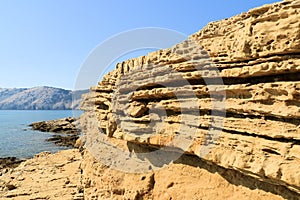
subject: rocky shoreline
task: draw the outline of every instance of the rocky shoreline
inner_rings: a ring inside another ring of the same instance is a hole
[[[43,152],[34,156],[33,158],[21,163],[18,167],[8,170],[0,176],[0,200],[9,199],[19,200],[36,199],[45,199],[84,200],[80,180],[81,177],[80,166],[81,155],[77,149],[71,149],[69,150],[65,150],[52,154],[48,152]]]
[[[58,146],[75,147],[76,147],[76,142],[79,138],[80,132],[79,120],[77,118],[71,117],[67,117],[69,118],[64,118],[60,119],[47,121],[35,122],[29,125],[34,130],[45,132],[57,133],[45,141],[52,142]]]
[[[104,76],[102,81],[85,96],[82,107],[85,111],[80,119],[83,135],[74,145],[81,148],[60,151],[54,154],[43,152],[0,175],[0,199],[37,199],[91,200],[104,199],[211,199],[222,200],[227,199],[266,200],[300,199],[300,111],[300,20],[300,1],[286,0],[285,1],[260,7],[228,19],[210,23],[205,28],[191,36],[192,40],[183,42],[169,49],[160,50],[151,54],[117,64],[116,69]],[[63,135],[64,129],[71,133],[64,136],[78,136],[71,127],[80,120],[66,119],[31,124],[37,130],[55,132]],[[224,82],[224,88],[208,87],[194,66],[200,66],[208,77],[212,68],[211,61],[221,70],[220,76]],[[185,95],[189,85],[196,95],[187,95],[183,97],[184,102],[178,102],[173,90]],[[225,100],[226,107],[210,105],[220,97]],[[158,78],[163,83],[174,83],[172,91],[161,84],[153,84]],[[195,132],[195,137],[186,136],[182,141],[176,141],[177,135]],[[191,41],[199,42],[203,47],[204,51],[192,51],[198,44]],[[186,150],[176,144],[187,142],[191,143]],[[224,113],[224,123],[212,125],[214,121],[219,121]],[[169,76],[169,67],[176,71],[175,76]],[[145,162],[145,170],[139,171],[136,169]],[[175,159],[168,159],[174,154],[181,154]],[[158,112],[149,112],[154,111],[166,111],[165,117]],[[58,143],[63,139],[58,137],[54,141]],[[186,52],[190,52],[189,56],[182,57]],[[156,162],[166,159],[167,163]],[[195,101],[195,105],[191,106],[190,101]],[[178,81],[182,77],[188,81]],[[94,144],[106,144],[99,147]],[[182,110],[189,111],[183,114]]]
[[[67,134],[79,134],[80,132],[78,128],[78,121],[76,118],[72,117],[67,117],[69,118],[64,118],[55,120],[43,121],[39,122],[35,122],[29,125],[30,126],[31,126],[33,130],[36,130],[44,132],[62,133]]]
[[[7,173],[8,171],[17,167],[23,162],[26,160],[15,158],[17,157],[6,157],[4,158],[0,158],[0,177],[3,174]]]
[[[35,122],[29,125],[33,130],[37,130],[37,131],[57,133],[50,137],[51,138],[46,139],[47,142],[53,142],[55,145],[60,146],[70,147],[77,148],[80,146],[80,132],[78,128],[78,119],[73,117],[67,117],[69,118],[64,118],[60,119],[47,121]],[[27,160],[28,159],[21,159],[14,157],[3,157],[5,158],[0,158],[0,176],[5,173],[17,167],[23,162]]]
[[[79,136],[77,135],[69,135],[65,136],[59,135],[55,135],[46,140],[48,142],[52,142],[56,145],[58,146],[75,147],[76,142],[79,138]]]

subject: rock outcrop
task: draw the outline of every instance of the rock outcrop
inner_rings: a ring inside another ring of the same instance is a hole
[[[79,134],[79,123],[76,118],[72,117],[67,117],[69,118],[64,118],[56,120],[43,121],[39,122],[35,122],[29,125],[30,126],[31,126],[33,130],[36,130],[44,132],[62,133],[69,134]]]
[[[60,133],[60,135],[56,134],[51,137],[45,141],[52,142],[59,146],[77,147],[76,142],[79,138],[80,131],[80,127],[79,120],[73,117],[67,117],[69,118],[64,118],[55,120],[43,121],[39,122],[35,122],[29,125],[30,126],[31,126],[33,130],[36,130],[44,132]]]
[[[247,180],[250,189],[237,182],[230,183],[234,176],[238,176],[229,170],[222,169],[215,166],[208,166],[195,157],[189,158],[185,157],[181,158],[182,164],[176,163],[155,173],[151,172],[144,174],[126,174],[110,168],[98,162],[91,155],[85,154],[84,159],[78,150],[65,150],[55,154],[51,154],[46,152],[36,155],[33,159],[29,159],[13,170],[9,170],[0,175],[0,196],[1,200],[7,200],[12,199],[17,200],[40,199],[62,200],[105,199],[169,199],[173,197],[172,199],[214,199],[219,200],[226,199],[271,199],[278,200],[282,199],[281,197],[258,189],[253,187],[258,187],[261,183],[253,182],[253,180]],[[237,177],[242,178],[241,174]]]
[[[83,191],[81,185],[81,172],[80,168],[81,154],[76,150],[66,150],[55,154],[44,152],[37,155],[32,159],[30,159],[22,163],[16,168],[1,175],[0,176],[0,198],[4,200],[5,199],[27,200],[28,199],[58,199],[71,200],[75,199],[79,200],[83,200]]]
[[[52,142],[58,146],[75,147],[79,147],[76,144],[76,143],[79,138],[79,136],[77,135],[76,135],[73,134],[64,136],[60,135],[55,135],[45,140],[48,142]]]
[[[205,28],[189,37],[189,39],[171,48],[157,51],[144,56],[117,64],[116,69],[104,76],[102,81],[96,86],[91,88],[91,92],[86,96],[82,106],[85,112],[82,118],[84,132],[90,134],[84,137],[88,143],[88,137],[96,137],[104,133],[110,137],[136,144],[140,144],[157,148],[166,147],[199,156],[203,161],[259,181],[272,185],[276,188],[284,188],[294,194],[288,198],[298,198],[300,194],[300,35],[300,2],[288,0],[275,4],[262,6],[228,19],[210,23]]]
[[[83,157],[82,164],[82,174],[85,199],[155,199],[159,200],[164,199],[173,199],[177,200],[186,199],[213,199],[217,200],[228,199],[245,199],[249,200],[254,199],[274,199],[292,198],[292,194],[288,193],[280,186],[275,189],[282,194],[281,196],[270,193],[270,191],[274,191],[274,185],[269,185],[251,178],[244,177],[242,173],[238,174],[231,170],[226,169],[213,165],[208,164],[197,157],[184,155],[171,165],[165,167],[157,171],[151,171],[147,173],[125,173],[121,171],[113,169],[101,163],[86,152]]]
[[[15,168],[21,164],[24,160],[21,160],[15,157],[8,157],[4,158],[0,158],[0,176],[5,173],[8,172],[9,169],[11,169]]]
[[[82,105],[85,112],[80,118],[82,129],[84,134],[79,149],[62,151],[55,154],[44,152],[22,163],[18,167],[0,172],[0,199],[7,199],[197,199],[300,199],[300,76],[300,2],[288,0],[282,2],[257,8],[228,19],[210,23],[204,29],[193,35],[187,40],[171,48],[157,51],[145,56],[119,63],[116,69],[106,75],[98,85],[92,88]],[[139,173],[125,173],[140,168],[142,163],[147,163],[147,170]],[[124,154],[116,154],[115,149],[121,149]],[[140,161],[130,166],[131,159]],[[124,163],[117,159],[124,156]],[[36,127],[49,126],[42,123]],[[96,144],[105,144],[100,149]],[[61,124],[58,130],[65,126]],[[105,146],[106,141],[111,143]]]

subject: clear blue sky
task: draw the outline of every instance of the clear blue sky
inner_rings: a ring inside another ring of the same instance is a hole
[[[177,1],[165,0],[140,1],[134,0],[123,1],[109,0],[111,1],[93,0],[0,0],[0,65],[1,69],[0,78],[0,87],[31,87],[44,85],[72,89],[81,65],[93,49],[100,43],[111,36],[127,30],[146,27],[159,27],[171,29],[190,35],[205,26],[208,22],[230,17],[258,6],[279,1],[280,0],[262,0],[258,1],[252,0],[204,0]]]

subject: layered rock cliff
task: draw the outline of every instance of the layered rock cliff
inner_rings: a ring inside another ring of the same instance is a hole
[[[22,163],[14,169],[0,169],[0,199],[142,199],[296,199],[300,199],[300,138],[299,134],[300,118],[300,67],[300,1],[287,1],[264,6],[225,20],[210,23],[202,30],[176,46],[118,64],[115,70],[106,75],[98,85],[92,88],[82,105],[85,111],[81,119],[84,135],[81,141],[86,145],[76,150],[67,150],[52,154],[44,152]],[[147,166],[147,170],[139,167]]]
[[[188,40],[168,49],[160,50],[138,58],[119,63],[114,70],[107,74],[97,86],[91,88],[91,92],[85,98],[82,107],[85,111],[83,117],[85,133],[93,133],[86,136],[86,141],[103,133],[118,140],[125,140],[129,144],[150,146],[157,148],[168,147],[168,150],[174,150],[199,156],[203,161],[266,183],[278,188],[284,188],[296,197],[300,192],[300,33],[300,1],[284,1],[278,3],[257,8],[228,19],[210,23],[202,30],[190,36]]]

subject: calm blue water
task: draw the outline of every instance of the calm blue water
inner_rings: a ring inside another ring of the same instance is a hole
[[[59,150],[66,149],[66,147],[59,147],[50,142],[46,142],[45,140],[53,135],[53,133],[48,133],[30,130],[29,124],[33,122],[42,121],[67,117],[73,116],[77,117],[82,113],[81,111],[63,110],[40,111],[8,110],[0,110],[0,157],[6,157],[11,156],[21,158],[26,158],[34,156],[34,155],[43,151],[57,152]]]

